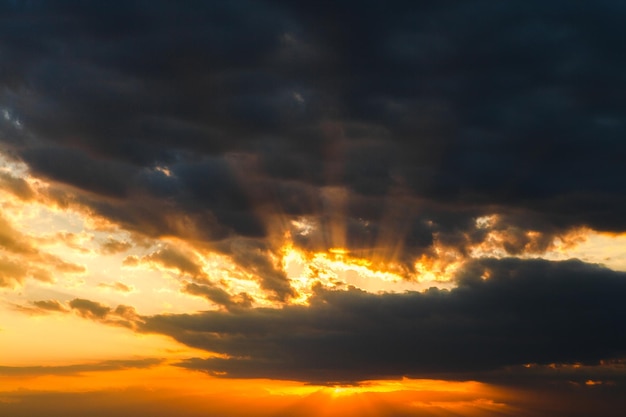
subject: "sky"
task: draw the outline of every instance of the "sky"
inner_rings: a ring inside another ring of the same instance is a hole
[[[626,407],[626,201],[626,105],[625,5],[621,0],[431,1],[122,1],[0,0],[0,414],[10,416],[369,416],[374,417],[485,416],[622,416]]]

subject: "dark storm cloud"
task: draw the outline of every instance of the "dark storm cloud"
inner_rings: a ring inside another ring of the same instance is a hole
[[[424,293],[372,294],[355,289],[343,291],[318,288],[308,306],[286,306],[281,309],[259,308],[234,312],[214,311],[188,315],[159,315],[145,318],[138,330],[166,334],[187,345],[228,355],[228,358],[190,359],[179,364],[184,367],[232,377],[265,377],[302,380],[312,382],[341,382],[404,376],[421,377],[475,378],[482,373],[524,364],[576,363],[597,364],[603,359],[620,358],[626,354],[626,338],[622,329],[626,315],[623,300],[626,295],[626,274],[578,261],[551,262],[538,260],[484,259],[470,264],[457,275],[459,286],[451,291],[432,289]]]
[[[626,178],[621,171],[626,120],[622,99],[626,86],[623,46],[625,8],[620,2],[531,1],[508,3],[475,0],[419,3],[341,2],[321,6],[318,2],[247,1],[174,3],[161,1],[91,2],[1,2],[3,24],[0,29],[0,139],[6,152],[26,162],[34,174],[81,189],[75,201],[129,229],[152,236],[174,235],[211,243],[244,263],[223,241],[241,236],[262,247],[269,232],[259,210],[314,218],[321,229],[317,235],[293,237],[303,247],[325,249],[339,243],[353,249],[385,253],[392,236],[399,236],[397,260],[411,273],[413,258],[430,251],[435,240],[459,247],[461,253],[487,235],[475,227],[474,218],[495,212],[508,220],[508,253],[545,250],[552,238],[580,225],[606,231],[626,231]],[[293,293],[278,273],[260,281],[281,300]],[[338,222],[344,223],[348,235],[339,241],[330,233]],[[265,271],[272,260],[264,255],[247,268]],[[525,231],[541,232],[542,239],[524,243]],[[326,186],[343,190],[345,198],[329,198]],[[7,185],[26,198],[29,190],[14,182]],[[233,156],[247,157],[254,168],[241,165]]]
[[[45,148],[41,149],[24,151],[23,156],[34,174],[46,176],[53,180],[67,183],[85,190],[106,196],[117,197],[123,197],[127,196],[129,184],[127,179],[132,178],[133,172],[131,167],[106,161],[91,158],[83,152],[64,148]]]

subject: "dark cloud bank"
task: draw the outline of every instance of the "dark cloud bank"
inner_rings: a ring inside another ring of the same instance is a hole
[[[188,345],[228,355],[229,358],[191,359],[179,365],[231,377],[269,377],[317,382],[352,382],[360,380],[402,377],[450,377],[458,379],[488,377],[488,371],[529,364],[575,363],[597,365],[603,360],[622,358],[626,353],[626,336],[622,330],[626,315],[623,299],[626,295],[626,274],[575,261],[559,262],[485,259],[474,263],[458,274],[459,286],[451,291],[432,289],[424,293],[372,294],[355,289],[344,291],[319,288],[308,306],[286,306],[281,309],[260,308],[227,312],[214,311],[191,315],[161,315],[145,318],[139,330],[167,334]],[[487,272],[491,278],[480,279]]]

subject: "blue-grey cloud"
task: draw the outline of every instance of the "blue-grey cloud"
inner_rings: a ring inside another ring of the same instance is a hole
[[[337,290],[318,288],[307,306],[286,306],[281,309],[261,308],[232,311],[215,311],[192,314],[158,315],[144,318],[138,330],[166,334],[187,345],[228,356],[183,361],[179,366],[231,377],[266,377],[302,380],[310,382],[341,382],[406,376],[415,377],[479,378],[490,372],[527,364],[599,364],[601,360],[618,359],[626,356],[626,339],[621,331],[626,315],[622,300],[626,293],[626,274],[577,261],[554,262],[512,259],[484,259],[470,264],[457,274],[459,286],[451,291],[432,289],[424,293],[372,294],[355,289]]]

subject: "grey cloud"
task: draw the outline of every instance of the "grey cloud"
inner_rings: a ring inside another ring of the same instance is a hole
[[[236,264],[252,274],[259,282],[262,288],[268,292],[272,298],[283,301],[296,294],[284,272],[276,267],[270,260],[271,249],[263,242],[253,239],[234,239],[221,242],[212,248],[230,256]],[[191,294],[203,296],[214,302],[227,308],[244,307],[250,303],[249,297],[243,295],[237,300],[220,287],[210,282],[210,278],[194,253],[183,251],[169,245],[141,258],[127,257],[123,264],[131,266],[143,262],[152,262],[167,268],[174,268],[181,274],[192,278],[198,282],[185,284],[184,290]]]
[[[105,324],[124,327],[129,329],[136,330],[138,324],[143,322],[142,318],[138,315],[134,307],[120,304],[115,309],[99,302],[87,299],[75,298],[69,302],[70,308],[83,318],[96,321]]]
[[[156,358],[147,358],[145,359],[115,360],[111,360],[94,363],[90,363],[58,366],[0,366],[0,375],[9,376],[28,376],[32,377],[46,375],[74,375],[89,372],[116,371],[119,370],[141,368],[149,368],[161,364],[164,360]]]
[[[105,254],[112,254],[121,253],[126,251],[132,248],[132,243],[125,241],[121,241],[111,238],[110,238],[101,244],[101,251]]]
[[[126,196],[129,191],[129,179],[133,177],[134,173],[133,169],[127,165],[90,157],[85,153],[77,150],[62,148],[47,148],[45,149],[29,150],[24,152],[23,156],[34,174],[43,175],[51,179],[75,186],[89,192],[93,192],[107,196],[121,198]],[[79,171],[81,175],[76,175]]]
[[[132,291],[132,287],[130,287],[127,285],[123,283],[118,281],[119,282],[109,283],[102,283],[98,284],[98,287],[111,289],[122,292],[127,293]]]
[[[153,253],[142,258],[142,261],[154,262],[168,268],[175,268],[182,274],[186,274],[200,278],[205,277],[205,274],[194,254],[190,253],[186,253],[171,246],[167,246]]]
[[[248,294],[242,293],[234,297],[225,290],[214,284],[199,284],[188,282],[183,286],[183,291],[189,294],[200,296],[229,310],[235,310],[252,307],[251,306],[253,299]]]
[[[34,195],[34,193],[28,182],[21,178],[12,176],[12,175],[2,172],[0,172],[0,183],[3,189],[9,190],[15,195],[19,198],[23,200],[30,200]]]
[[[289,298],[294,296],[298,293],[293,289],[285,272],[278,268],[272,261],[270,254],[272,249],[266,243],[250,239],[232,239],[217,247],[226,253],[228,253],[235,262],[258,277],[261,288],[269,292],[273,299],[280,301],[285,301]]]
[[[67,310],[65,306],[56,300],[40,300],[38,301],[33,301],[32,304],[42,310],[62,312],[67,312]]]
[[[626,293],[626,274],[577,261],[553,262],[511,259],[484,259],[468,265],[457,276],[459,287],[449,291],[430,289],[426,293],[370,294],[354,289],[343,291],[318,288],[308,306],[285,306],[280,309],[257,308],[233,313],[216,311],[184,315],[159,315],[145,318],[138,330],[166,334],[190,346],[229,355],[230,358],[190,359],[179,364],[184,367],[232,377],[263,377],[302,380],[312,382],[341,382],[405,376],[414,377],[463,377],[523,364],[578,363],[597,364],[600,360],[623,357],[626,353],[626,340],[620,330],[626,318],[622,300]]]
[[[111,310],[111,308],[94,301],[83,299],[76,298],[72,300],[69,304],[71,308],[75,310],[82,316],[86,318],[95,318],[102,319],[107,316]]]

